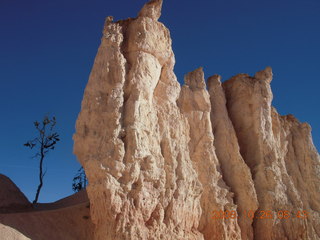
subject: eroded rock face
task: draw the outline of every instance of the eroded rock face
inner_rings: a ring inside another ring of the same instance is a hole
[[[88,188],[93,220],[96,225],[95,239],[203,239],[203,235],[198,230],[201,209],[200,200],[203,189],[191,161],[188,148],[189,138],[189,129],[188,122],[176,104],[180,91],[180,87],[173,73],[174,57],[172,51],[169,31],[157,21],[162,1],[152,1],[144,7],[137,18],[114,23],[107,21],[105,26],[103,39],[99,49],[82,104],[82,109],[77,122],[77,132],[74,137],[75,141],[75,152],[86,170],[90,184]]]
[[[181,111],[188,121],[190,128],[189,132],[190,140],[188,145],[190,157],[193,163],[193,167],[197,173],[203,189],[202,195],[200,200],[202,212],[200,220],[199,231],[203,234],[205,239],[240,239],[239,228],[236,219],[229,218],[225,219],[213,219],[213,211],[225,210],[230,212],[237,210],[233,202],[232,195],[224,182],[220,173],[219,163],[215,152],[214,143],[214,138],[210,118],[211,105],[208,90],[207,92],[202,67],[185,75],[185,84],[182,88],[178,101],[178,105]]]
[[[6,239],[23,240],[30,240],[30,238],[28,238],[21,233],[16,230],[15,229],[5,225],[1,224],[0,223],[0,228],[1,238]]]
[[[254,219],[254,233],[255,239],[318,239],[320,235],[318,231],[320,222],[319,213],[319,200],[320,194],[319,181],[320,177],[319,172],[320,163],[319,156],[312,143],[309,124],[300,123],[291,116],[281,116],[271,107],[272,95],[270,84],[272,77],[271,67],[259,72],[253,77],[243,74],[238,75],[227,81],[223,85],[226,95],[228,112],[236,132],[242,156],[251,171],[259,203],[258,213],[268,211],[273,215],[273,219]],[[287,211],[287,218],[279,219],[277,213],[282,217],[283,211]],[[309,215],[307,219],[296,217],[304,215],[305,210]]]
[[[253,78],[247,75],[239,75],[222,84],[218,76],[208,79],[208,92],[201,67],[185,76],[185,85],[181,88],[173,71],[175,61],[169,31],[158,19],[161,13],[162,0],[152,0],[143,7],[137,18],[114,22],[108,17],[105,24],[102,39],[86,89],[76,127],[74,151],[85,170],[90,183],[87,189],[91,205],[91,214],[95,227],[95,240],[154,239],[283,239],[314,239],[320,235],[316,231],[319,220],[319,156],[312,144],[309,127],[280,116],[271,107],[272,94],[270,88],[272,73],[270,68],[260,72]],[[266,210],[275,212],[279,210],[306,210],[313,218],[282,220],[272,219],[252,220],[247,215],[249,211]],[[212,211],[237,212],[239,218],[224,217],[212,220]]]
[[[231,191],[235,194],[234,198],[238,208],[237,207],[239,218],[239,225],[241,229],[241,235],[242,239],[253,239],[252,219],[247,216],[249,211],[255,212],[258,207],[257,197],[249,167],[245,163],[240,153],[238,142],[234,128],[227,111],[225,94],[221,82],[221,77],[218,75],[214,75],[208,79],[208,86],[212,108],[211,111],[211,120],[214,137],[215,137],[214,144],[222,171],[223,178],[227,184],[231,187]]]

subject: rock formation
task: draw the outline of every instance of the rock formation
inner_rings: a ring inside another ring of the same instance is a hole
[[[202,194],[200,200],[202,211],[198,230],[203,234],[205,239],[221,239],[225,238],[230,239],[240,239],[239,230],[234,219],[226,219],[212,220],[212,210],[220,210],[235,211],[236,209],[229,189],[223,181],[219,169],[219,164],[213,144],[214,140],[210,118],[211,107],[209,94],[205,87],[204,73],[201,68],[189,73],[185,77],[185,85],[182,87],[178,101],[178,105],[181,111],[188,121],[190,129],[188,134],[190,138],[188,145],[189,154],[193,164],[192,165],[196,171],[202,187]]]
[[[243,74],[238,75],[227,81],[223,85],[226,95],[228,112],[236,132],[242,155],[252,173],[259,204],[259,211],[271,211],[277,215],[287,210],[291,217],[282,219],[275,217],[271,219],[254,219],[254,236],[258,239],[319,239],[320,210],[319,206],[320,200],[320,165],[319,156],[312,143],[310,126],[305,123],[300,123],[292,116],[281,116],[271,107],[272,95],[270,84],[272,77],[271,67],[259,72],[253,77]],[[302,215],[306,211],[309,215],[307,219],[296,217]]]
[[[89,181],[88,191],[92,219],[95,226],[95,240],[185,239],[319,239],[320,165],[319,156],[311,141],[310,126],[300,123],[291,116],[280,116],[271,106],[272,95],[270,85],[272,78],[271,67],[259,72],[253,77],[243,74],[238,75],[222,84],[218,75],[209,78],[207,91],[202,68],[185,75],[185,85],[180,87],[173,70],[175,61],[168,29],[158,21],[161,14],[162,0],[152,0],[144,6],[136,18],[113,22],[112,16],[106,19],[101,42],[85,92],[76,126],[74,151],[85,170]],[[284,215],[291,214],[291,218],[283,219],[278,218],[279,210]],[[219,213],[217,218],[213,219],[215,213]],[[301,218],[295,217],[301,213]]]
[[[0,228],[1,238],[3,239],[24,240],[30,240],[30,238],[28,238],[21,233],[16,230],[15,229],[5,225],[1,224],[0,223]]]
[[[252,219],[247,217],[246,213],[249,211],[256,211],[258,207],[257,197],[249,167],[246,164],[241,156],[237,138],[233,125],[229,117],[227,108],[226,107],[226,97],[221,82],[221,77],[218,75],[214,75],[208,79],[208,88],[210,96],[212,109],[211,110],[211,120],[214,137],[215,137],[214,144],[221,168],[223,177],[227,184],[231,187],[231,191],[235,194],[234,199],[238,207],[239,223],[242,239],[253,239]]]

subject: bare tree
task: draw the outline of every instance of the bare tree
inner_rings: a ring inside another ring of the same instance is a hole
[[[28,141],[23,145],[30,148],[31,149],[36,149],[36,153],[34,157],[39,159],[39,183],[36,194],[33,204],[37,204],[39,196],[41,189],[43,185],[43,179],[46,173],[46,170],[44,173],[43,168],[43,163],[44,159],[47,155],[50,150],[54,150],[57,142],[60,141],[58,133],[54,131],[54,128],[56,124],[56,119],[53,115],[52,119],[51,119],[46,115],[43,119],[42,123],[37,121],[33,123],[37,131],[37,137],[31,140]]]
[[[88,183],[88,181],[84,170],[82,166],[78,171],[78,172],[73,179],[72,188],[74,192],[78,192],[83,189],[85,189]]]

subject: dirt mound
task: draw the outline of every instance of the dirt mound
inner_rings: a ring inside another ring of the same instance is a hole
[[[31,204],[25,196],[20,190],[9,178],[4,175],[0,174],[0,213],[16,211],[21,211],[27,209],[31,207]]]
[[[24,240],[29,238],[33,240],[88,240],[93,239],[93,226],[90,215],[89,203],[82,203],[77,205],[51,210],[50,205],[47,205],[49,210],[36,210],[23,212],[4,214],[0,214],[0,226],[2,224],[15,229],[28,238],[3,238],[7,240],[13,239]],[[19,233],[13,232],[9,228],[3,230],[7,230],[3,233],[0,227],[0,239],[2,240],[1,236],[7,236],[3,234],[17,234]]]
[[[14,183],[6,176],[0,174],[0,240],[26,240],[30,239],[35,240],[88,240],[93,239],[93,226],[90,215],[90,204],[85,190],[52,203],[41,203],[32,205]]]

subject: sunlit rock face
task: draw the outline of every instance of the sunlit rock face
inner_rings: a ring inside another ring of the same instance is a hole
[[[185,77],[185,83],[182,87],[178,101],[178,105],[181,111],[187,120],[190,129],[188,134],[190,139],[188,145],[189,154],[192,161],[192,167],[196,170],[198,178],[202,186],[202,193],[200,201],[202,211],[198,230],[203,234],[205,239],[240,239],[240,230],[236,220],[231,218],[221,219],[213,219],[213,211],[225,210],[230,212],[236,210],[231,193],[222,178],[220,171],[219,162],[216,155],[214,145],[214,139],[210,117],[211,107],[210,96],[206,88],[203,70],[201,68],[189,73]]]
[[[229,115],[237,134],[241,155],[251,171],[259,203],[258,213],[261,217],[264,212],[269,212],[273,215],[272,219],[263,219],[255,218],[253,223],[255,239],[319,239],[320,233],[320,207],[320,165],[319,156],[312,142],[310,125],[301,123],[291,115],[281,117],[271,105],[272,95],[270,84],[272,77],[272,71],[269,67],[259,72],[253,78],[245,74],[240,74],[223,83],[227,101],[227,107]],[[308,215],[306,220],[304,210]]]
[[[208,79],[208,87],[212,107],[211,110],[211,121],[214,138],[215,138],[214,143],[215,149],[222,171],[223,178],[234,194],[234,200],[237,205],[237,210],[239,217],[239,225],[241,229],[241,235],[242,239],[253,239],[253,229],[252,227],[253,219],[248,217],[248,212],[251,211],[253,212],[257,210],[258,206],[257,197],[251,173],[249,168],[244,161],[241,155],[235,130],[229,116],[226,104],[226,98],[220,79],[222,78],[218,75],[214,75]]]
[[[91,205],[91,214],[95,227],[95,240],[184,239],[317,239],[319,232],[319,156],[312,143],[309,126],[291,118],[279,116],[271,106],[272,94],[270,88],[272,73],[270,68],[257,73],[255,77],[239,75],[221,84],[219,76],[213,76],[205,83],[204,74],[201,68],[185,75],[185,84],[181,88],[173,71],[175,62],[169,30],[158,20],[161,14],[162,0],[153,0],[146,4],[136,18],[113,22],[112,17],[108,17],[104,26],[102,39],[84,95],[82,106],[76,125],[74,152],[85,169],[89,180],[88,193]],[[278,210],[306,211],[311,215],[306,219],[295,218],[280,220],[275,216],[271,219],[253,219],[248,217],[248,212],[258,213],[263,210],[276,214]],[[225,214],[219,215],[220,210]]]
[[[25,236],[21,233],[15,229],[10,227],[11,226],[4,225],[0,223],[0,228],[1,238],[4,239],[24,240],[31,240],[31,239]]]

